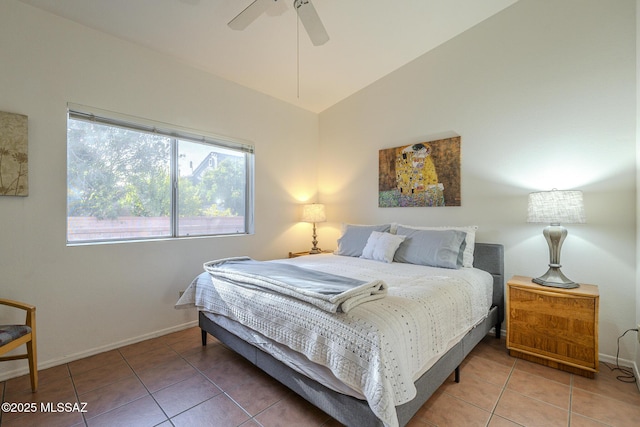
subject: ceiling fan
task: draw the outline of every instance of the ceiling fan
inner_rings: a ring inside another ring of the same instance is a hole
[[[319,46],[324,44],[330,39],[313,5],[310,0],[294,0],[293,5],[301,21],[314,46]],[[243,30],[267,10],[272,3],[279,0],[255,0],[247,7],[228,23],[229,27],[235,30]]]

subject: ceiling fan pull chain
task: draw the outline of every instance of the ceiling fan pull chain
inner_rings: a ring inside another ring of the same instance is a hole
[[[296,15],[296,47],[297,53],[296,57],[297,63],[296,65],[297,69],[297,97],[299,100],[300,96],[300,47],[299,49],[300,41],[299,28],[300,24],[300,20],[297,14]]]

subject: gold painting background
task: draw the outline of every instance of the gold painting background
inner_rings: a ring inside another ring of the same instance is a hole
[[[0,195],[15,196],[28,196],[28,120],[27,116],[18,114],[4,112],[0,112]]]

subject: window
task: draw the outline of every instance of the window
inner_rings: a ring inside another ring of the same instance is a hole
[[[163,124],[83,107],[69,106],[67,125],[67,240],[68,244],[196,236],[248,234],[253,232],[253,146],[170,127]]]

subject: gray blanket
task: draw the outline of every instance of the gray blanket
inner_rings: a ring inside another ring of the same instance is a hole
[[[240,286],[263,289],[293,297],[312,304],[326,311],[333,312],[347,312],[357,305],[384,297],[387,293],[387,285],[381,279],[369,282],[307,269],[292,265],[271,262],[257,261],[247,257],[239,257],[211,261],[204,264],[204,269],[214,277],[220,279],[230,281]]]

